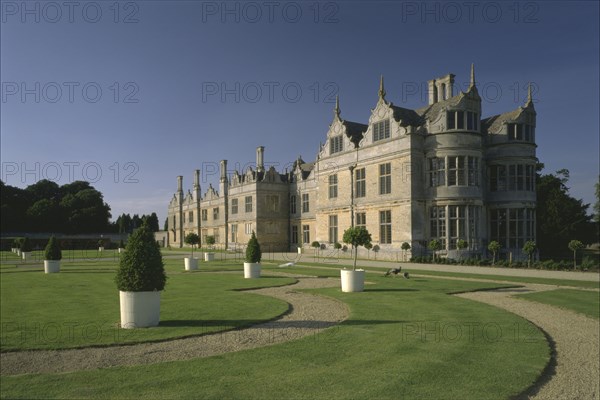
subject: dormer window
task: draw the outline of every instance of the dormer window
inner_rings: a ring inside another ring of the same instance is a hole
[[[384,120],[373,124],[373,142],[375,142],[381,140],[388,139],[390,136],[390,127],[389,120]]]
[[[330,138],[330,154],[332,154],[343,151],[343,138],[340,134],[339,136],[335,136]]]
[[[450,130],[464,130],[464,129],[472,131],[479,131],[479,117],[478,113],[469,111],[447,111],[447,129]]]
[[[535,127],[531,125],[527,124],[517,123],[511,123],[507,125],[507,131],[508,139],[514,141],[518,141],[535,142]]]

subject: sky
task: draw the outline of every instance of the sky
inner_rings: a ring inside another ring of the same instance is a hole
[[[103,193],[115,219],[120,213],[141,214],[157,213],[162,224],[179,175],[184,175],[184,190],[191,189],[194,169],[201,169],[202,192],[218,183],[218,161],[228,159],[230,172],[255,163],[256,146],[265,146],[265,163],[283,172],[300,154],[306,162],[313,161],[332,121],[335,96],[339,94],[342,119],[365,123],[376,104],[380,75],[385,77],[386,99],[401,107],[420,108],[427,104],[426,81],[451,73],[456,75],[455,93],[467,87],[471,62],[475,64],[476,80],[482,100],[482,118],[516,109],[525,103],[528,83],[532,82],[537,116],[537,157],[546,165],[545,173],[569,168],[571,195],[593,204],[594,186],[599,174],[599,6],[597,1],[474,1],[470,2],[418,1],[101,1],[1,1],[0,76],[2,85],[0,117],[1,179],[8,185],[24,187],[46,178],[62,184],[85,179]]]

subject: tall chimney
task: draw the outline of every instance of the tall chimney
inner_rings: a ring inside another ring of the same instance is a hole
[[[431,105],[438,102],[438,92],[436,83],[435,79],[433,80],[428,81],[428,104]]]
[[[195,171],[194,180],[194,188],[196,189],[200,187],[200,170],[196,169]]]
[[[177,179],[178,188],[177,191],[179,192],[183,192],[182,181],[183,183],[183,176],[178,176]]]
[[[263,172],[264,170],[264,146],[258,146],[256,152],[256,166],[257,172]]]
[[[221,182],[226,182],[227,180],[227,160],[221,160],[220,163],[220,178]]]

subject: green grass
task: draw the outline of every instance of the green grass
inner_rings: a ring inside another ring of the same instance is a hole
[[[281,300],[244,292],[238,289],[289,284],[295,281],[290,278],[266,278],[258,280],[244,280],[243,274],[183,273],[183,260],[179,269],[169,260],[166,267],[169,277],[166,289],[161,295],[161,320],[159,328],[132,330],[119,330],[119,293],[114,282],[116,263],[98,262],[63,263],[60,274],[43,274],[43,268],[3,268],[0,276],[1,306],[1,351],[28,349],[52,349],[150,341],[189,336],[246,326],[277,317],[288,310],[288,305]]]
[[[432,276],[465,278],[476,279],[485,281],[496,280],[518,283],[534,283],[552,285],[568,286],[586,288],[600,288],[600,279],[595,281],[586,281],[562,279],[528,277],[495,275],[467,273],[440,271],[432,271],[406,268],[402,265],[402,271],[410,274],[414,274]],[[302,266],[325,268],[334,271],[338,271],[322,276],[339,276],[339,270],[345,266],[351,266],[351,262],[340,262],[337,259],[335,263],[323,263],[303,262],[294,267],[294,272],[301,273]],[[366,267],[365,270],[369,272],[384,274],[386,270],[385,268]],[[282,270],[287,270],[290,268],[278,268]],[[276,266],[283,262],[277,262]]]
[[[555,306],[580,313],[596,319],[600,319],[600,293],[593,291],[586,291],[567,289],[559,289],[555,290],[532,293],[522,294],[515,296],[528,300]]]
[[[283,398],[306,399],[370,398],[385,399],[494,399],[509,398],[523,391],[536,380],[549,359],[550,349],[542,333],[527,321],[515,315],[485,304],[451,296],[446,293],[502,287],[498,284],[423,278],[405,279],[388,279],[372,274],[366,278],[370,282],[363,293],[343,293],[337,288],[319,289],[310,292],[333,297],[347,304],[352,314],[347,321],[322,333],[282,344],[206,358],[133,367],[122,367],[63,374],[47,374],[0,377],[1,396],[5,398],[128,398],[279,399]],[[183,268],[183,261],[176,260],[168,266],[171,275],[189,279],[214,275],[207,273],[175,273]],[[338,270],[294,269],[305,274],[338,275]],[[178,286],[171,281],[169,289],[181,304]],[[228,279],[212,282],[216,285],[226,285],[234,274],[221,274]],[[66,280],[67,273],[55,277]]]

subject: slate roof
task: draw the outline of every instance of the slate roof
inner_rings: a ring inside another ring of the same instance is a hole
[[[342,122],[346,129],[347,135],[350,139],[353,144],[357,145],[362,140],[364,132],[366,132],[368,125],[360,123],[349,121],[344,121]]]

